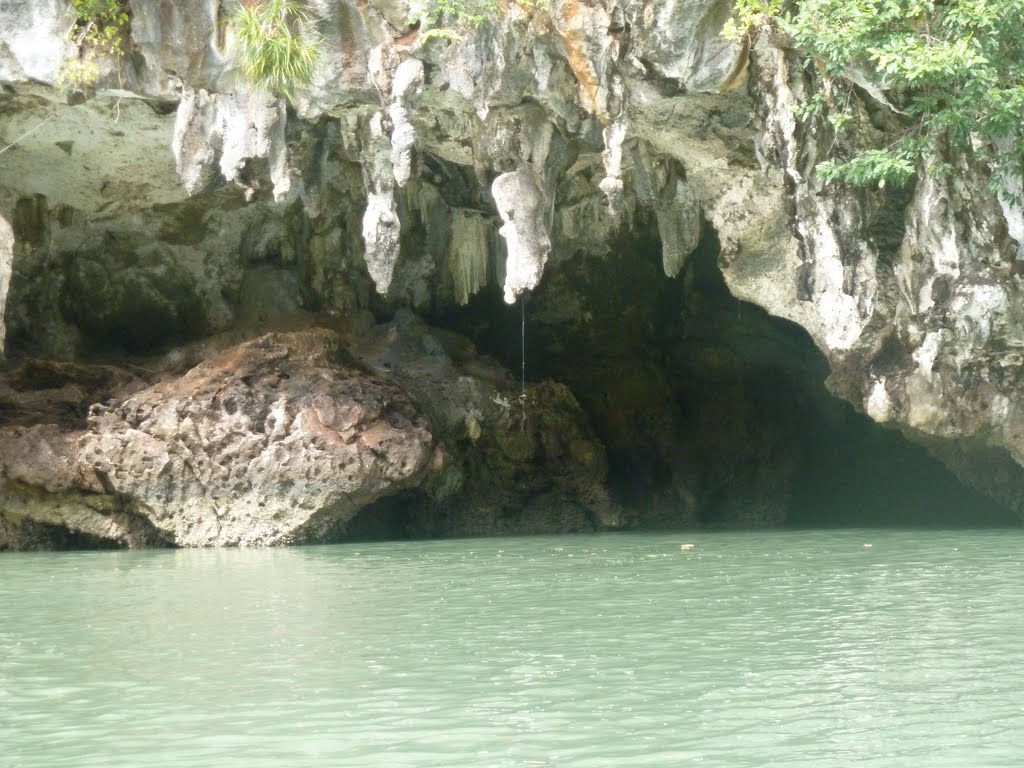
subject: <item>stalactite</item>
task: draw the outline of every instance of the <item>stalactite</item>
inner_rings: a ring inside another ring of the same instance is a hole
[[[491,222],[482,213],[458,209],[452,212],[451,227],[451,235],[448,254],[448,268],[452,278],[455,301],[460,305],[466,305],[471,297],[486,285],[489,253]]]

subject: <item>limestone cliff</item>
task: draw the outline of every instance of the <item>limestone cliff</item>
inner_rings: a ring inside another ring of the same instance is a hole
[[[694,255],[714,239],[716,261],[733,295],[804,327],[829,362],[831,389],[875,420],[897,427],[940,457],[965,480],[1024,516],[1024,418],[1021,394],[1021,212],[986,186],[972,157],[958,157],[952,179],[921,174],[910,190],[860,190],[817,182],[812,168],[833,146],[825,128],[794,109],[818,83],[793,52],[766,38],[749,47],[719,36],[731,9],[728,0],[558,0],[536,4],[502,3],[496,17],[452,40],[408,23],[413,11],[404,0],[310,1],[326,48],[315,81],[290,103],[248,90],[238,74],[222,3],[206,0],[131,0],[131,54],[110,65],[85,103],[72,104],[56,86],[62,64],[77,53],[66,38],[65,2],[7,2],[0,13],[0,146],[0,223],[0,287],[13,275],[6,315],[9,354],[86,361],[102,356],[146,356],[229,331],[239,336],[319,320],[343,327],[356,346],[368,343],[367,308],[383,319],[402,307],[440,320],[494,291],[509,304],[607,258],[632,237],[656,241],[664,280],[689,285]],[[683,520],[696,513],[694,446],[665,429],[642,433],[665,468],[664,488]],[[573,328],[610,309],[570,287],[540,302],[540,335]],[[789,459],[775,461],[770,480],[748,470],[751,494],[772,499],[766,517],[777,521],[792,467]],[[598,519],[615,517],[600,488],[602,472],[585,470],[585,508]],[[639,395],[660,403],[676,385],[665,373],[638,376]],[[858,91],[867,123],[884,132],[884,109],[867,86]],[[148,494],[104,463],[115,493],[140,501]],[[650,284],[625,261],[621,280]],[[608,416],[601,439],[627,434]],[[429,397],[398,379],[429,412]],[[182,542],[244,541],[236,534]],[[769,436],[754,459],[777,452]],[[528,448],[538,462],[551,461],[550,451]],[[645,463],[632,442],[621,451]],[[669,426],[686,418],[658,416]]]

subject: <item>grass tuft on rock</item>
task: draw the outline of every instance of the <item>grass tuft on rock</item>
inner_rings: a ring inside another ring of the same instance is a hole
[[[230,24],[234,32],[233,50],[244,76],[252,86],[292,99],[296,88],[307,86],[312,82],[320,62],[322,40],[315,30],[315,22],[304,0],[241,0],[231,17]]]

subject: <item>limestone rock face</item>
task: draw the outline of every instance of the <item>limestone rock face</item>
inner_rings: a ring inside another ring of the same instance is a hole
[[[424,419],[400,389],[339,363],[335,337],[326,330],[271,336],[238,346],[194,368],[182,378],[141,391],[114,408],[93,407],[89,432],[82,438],[81,457],[118,492],[136,501],[167,538],[179,546],[272,544],[316,540],[326,530],[342,524],[365,504],[420,481],[433,450],[433,439]]]
[[[77,434],[63,431],[55,425],[38,425],[28,428],[18,427],[0,431],[0,466],[4,472],[0,487],[4,506],[0,514],[0,550],[50,548],[66,540],[69,546],[83,545],[139,547],[164,545],[166,541],[144,516],[137,514],[115,494],[106,492],[90,469],[77,461]]]
[[[550,241],[544,225],[545,199],[532,173],[527,168],[500,175],[493,184],[491,189],[504,224],[498,232],[505,238],[509,254],[506,270],[504,299],[508,303],[513,303],[518,295],[537,286],[541,278],[550,248]]]
[[[1021,332],[1024,309],[1019,272],[1019,207],[1009,202],[1011,189],[995,195],[988,187],[983,166],[967,152],[947,157],[956,170],[950,177],[936,177],[923,167],[910,190],[858,189],[839,184],[824,186],[814,177],[814,167],[833,146],[826,128],[797,114],[795,107],[817,84],[796,54],[760,43],[752,53],[753,89],[765,128],[758,138],[759,152],[770,171],[784,174],[789,222],[797,247],[769,252],[769,239],[728,259],[724,272],[733,292],[799,324],[809,331],[831,364],[830,388],[879,422],[892,424],[947,463],[960,477],[1024,516],[1024,478],[1019,467],[1024,464]],[[875,138],[886,106],[867,96],[852,103],[861,127],[860,140]]]
[[[164,97],[175,96],[182,82],[196,88],[210,89],[214,87],[225,70],[230,68],[227,21],[223,13],[229,5],[206,0],[175,0],[175,2],[133,2],[131,23],[132,41],[145,64],[126,73],[133,79],[134,90]]]
[[[321,540],[375,500],[420,483],[433,453],[434,439],[424,417],[401,389],[342,360],[336,334],[323,329],[268,336],[231,348],[180,376],[142,389],[112,405],[93,405],[84,431],[54,425],[6,428],[0,432],[0,464],[4,479],[4,517],[10,533],[44,525],[113,544],[135,546],[159,542],[181,546],[264,545]]]
[[[399,534],[468,535],[589,530],[620,527],[627,520],[606,492],[606,454],[568,388],[551,382],[529,387],[523,402],[506,371],[474,353],[467,339],[431,329],[406,311],[397,319],[347,340],[326,328],[267,335],[213,354],[185,373],[149,385],[116,368],[31,361],[10,376],[0,401],[16,423],[0,429],[0,548],[29,549],[41,546],[255,546],[343,539],[358,514],[363,525],[372,524],[378,503],[398,495],[416,514]],[[91,401],[87,420],[73,414]]]
[[[272,295],[257,287],[261,273],[276,274],[296,261],[295,238],[286,219],[266,213],[270,200],[226,211],[220,203],[237,191],[224,190],[205,199],[181,206],[155,206],[147,212],[125,212],[95,225],[85,213],[65,205],[54,205],[45,194],[18,198],[11,219],[15,236],[13,277],[6,317],[8,347],[16,354],[63,359],[82,358],[101,350],[148,354],[163,352],[169,346],[252,323],[276,312],[275,303],[303,304],[300,290],[283,286]],[[297,283],[294,273],[280,283]]]
[[[286,115],[284,101],[262,94],[210,94],[205,91],[185,88],[177,113],[173,146],[179,177],[190,195],[223,181],[235,182],[246,189],[246,197],[250,200],[256,195],[251,186],[257,180],[246,172],[246,164],[255,159],[267,158],[274,197],[277,202],[288,202],[296,196],[288,166],[285,133]]]
[[[58,0],[5,0],[0,17],[0,81],[37,79],[45,81],[51,80],[69,53],[70,46],[63,34],[68,23],[65,16],[66,4]]]
[[[984,186],[984,168],[969,154],[945,158],[957,172],[938,179],[922,168],[911,190],[854,189],[821,183],[813,169],[836,146],[827,126],[796,107],[822,85],[797,54],[763,35],[752,48],[720,37],[731,0],[558,0],[537,6],[513,4],[455,41],[408,24],[422,4],[395,0],[309,2],[325,44],[322,68],[291,103],[248,91],[237,75],[223,4],[202,0],[132,0],[132,54],[103,72],[91,100],[73,107],[55,87],[63,62],[78,54],[67,39],[62,3],[10,0],[0,10],[0,143],[17,142],[0,157],[0,215],[12,224],[14,239],[7,345],[19,353],[78,360],[101,349],[159,348],[243,326],[251,330],[288,310],[348,322],[367,310],[389,318],[399,307],[437,316],[497,287],[509,302],[538,287],[558,264],[609,253],[626,233],[655,223],[665,275],[684,275],[705,227],[715,232],[719,265],[733,294],[804,327],[832,366],[831,389],[878,421],[893,425],[940,456],[967,480],[1024,513],[1024,410],[1021,276],[1024,228],[1017,180],[996,194]],[[877,85],[864,81],[852,104],[865,140],[882,138],[892,117]],[[183,541],[242,541],[239,525],[221,537],[218,520],[195,519],[195,538],[167,523],[160,530]],[[133,431],[152,418],[110,413]],[[288,537],[269,524],[252,541]],[[137,492],[159,499],[156,481]]]
[[[406,533],[429,536],[546,533],[620,528],[628,522],[624,511],[607,495],[607,454],[589,426],[585,414],[567,387],[550,381],[529,385],[524,392],[499,364],[477,355],[469,341],[454,334],[432,329],[403,309],[394,321],[375,327],[353,345],[352,351],[377,373],[395,380],[423,407],[441,440],[434,473],[423,486],[421,496],[407,503],[414,510]]]

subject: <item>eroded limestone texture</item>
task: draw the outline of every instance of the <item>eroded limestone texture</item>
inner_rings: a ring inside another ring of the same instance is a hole
[[[606,454],[568,388],[550,381],[530,386],[521,402],[516,384],[500,366],[477,355],[465,337],[430,329],[411,314],[403,311],[395,321],[345,336],[324,328],[266,335],[219,351],[201,346],[165,357],[158,372],[33,360],[14,370],[0,384],[0,405],[8,425],[0,428],[1,493],[0,548],[30,548],[69,545],[149,546],[267,545],[342,540],[357,514],[373,515],[382,499],[400,495],[408,510],[400,535],[474,535],[503,532],[548,532],[618,528],[626,522],[621,507],[608,496]],[[191,368],[190,354],[202,360]]]
[[[325,43],[322,69],[290,102],[248,91],[239,78],[218,2],[132,0],[133,53],[103,72],[92,99],[73,107],[55,87],[62,63],[76,53],[65,39],[59,3],[8,3],[0,13],[0,139],[17,143],[1,156],[0,213],[14,232],[12,280],[6,315],[10,353],[82,361],[98,354],[157,355],[214,334],[235,333],[234,341],[274,328],[306,326],[315,319],[359,332],[403,309],[439,319],[491,291],[511,302],[541,292],[549,280],[589,280],[589,270],[635,233],[656,236],[661,280],[685,277],[707,227],[721,245],[714,255],[732,294],[802,326],[826,358],[832,392],[940,455],[961,477],[1024,515],[1024,403],[1020,255],[1023,216],[1010,186],[996,194],[986,187],[984,169],[970,153],[946,158],[957,171],[947,179],[922,170],[909,189],[857,189],[820,183],[813,168],[828,152],[845,156],[897,129],[899,118],[864,72],[850,98],[855,128],[837,142],[825,118],[806,116],[797,105],[825,84],[784,41],[763,36],[752,46],[726,41],[718,34],[731,9],[729,0],[555,1],[544,7],[510,5],[454,42],[408,25],[411,5],[395,0],[312,2]],[[544,311],[575,325],[628,324],[635,321],[566,291]],[[685,480],[690,448],[665,444],[673,502],[689,508],[684,487],[730,486],[729,475]],[[662,374],[626,369],[630,396],[663,401]],[[780,461],[775,475],[751,483],[769,499],[785,497],[786,467]],[[196,520],[197,542],[217,539],[213,522]],[[622,395],[622,413],[642,416],[645,406]],[[586,502],[578,519],[594,519],[601,504]],[[597,430],[614,457],[613,430]],[[516,474],[492,468],[502,482],[517,483]],[[777,519],[775,502],[766,501],[764,519]],[[678,319],[664,318],[673,333],[686,332]],[[240,524],[223,541],[243,540]]]
[[[441,439],[439,471],[426,482],[419,497],[405,499],[404,524],[396,534],[424,536],[570,532],[621,528],[629,522],[622,507],[610,497],[606,485],[608,470],[606,452],[569,388],[553,381],[533,382],[523,391],[505,369],[491,359],[480,355],[465,337],[431,328],[403,309],[392,322],[376,327],[351,347],[377,374],[393,378],[424,408]]]
[[[16,428],[3,434],[3,465],[7,481],[71,497],[78,490],[85,506],[92,508],[97,493],[116,498],[149,521],[163,539],[178,546],[278,544],[316,540],[374,500],[420,482],[433,452],[433,438],[423,417],[399,388],[343,363],[337,337],[328,330],[266,336],[232,348],[176,378],[147,387],[112,405],[95,404],[90,410],[87,431],[69,433],[55,427]],[[119,541],[124,536],[103,533],[78,510],[63,521],[66,528]],[[48,524],[57,524],[59,516],[42,519],[29,509],[23,516]]]

